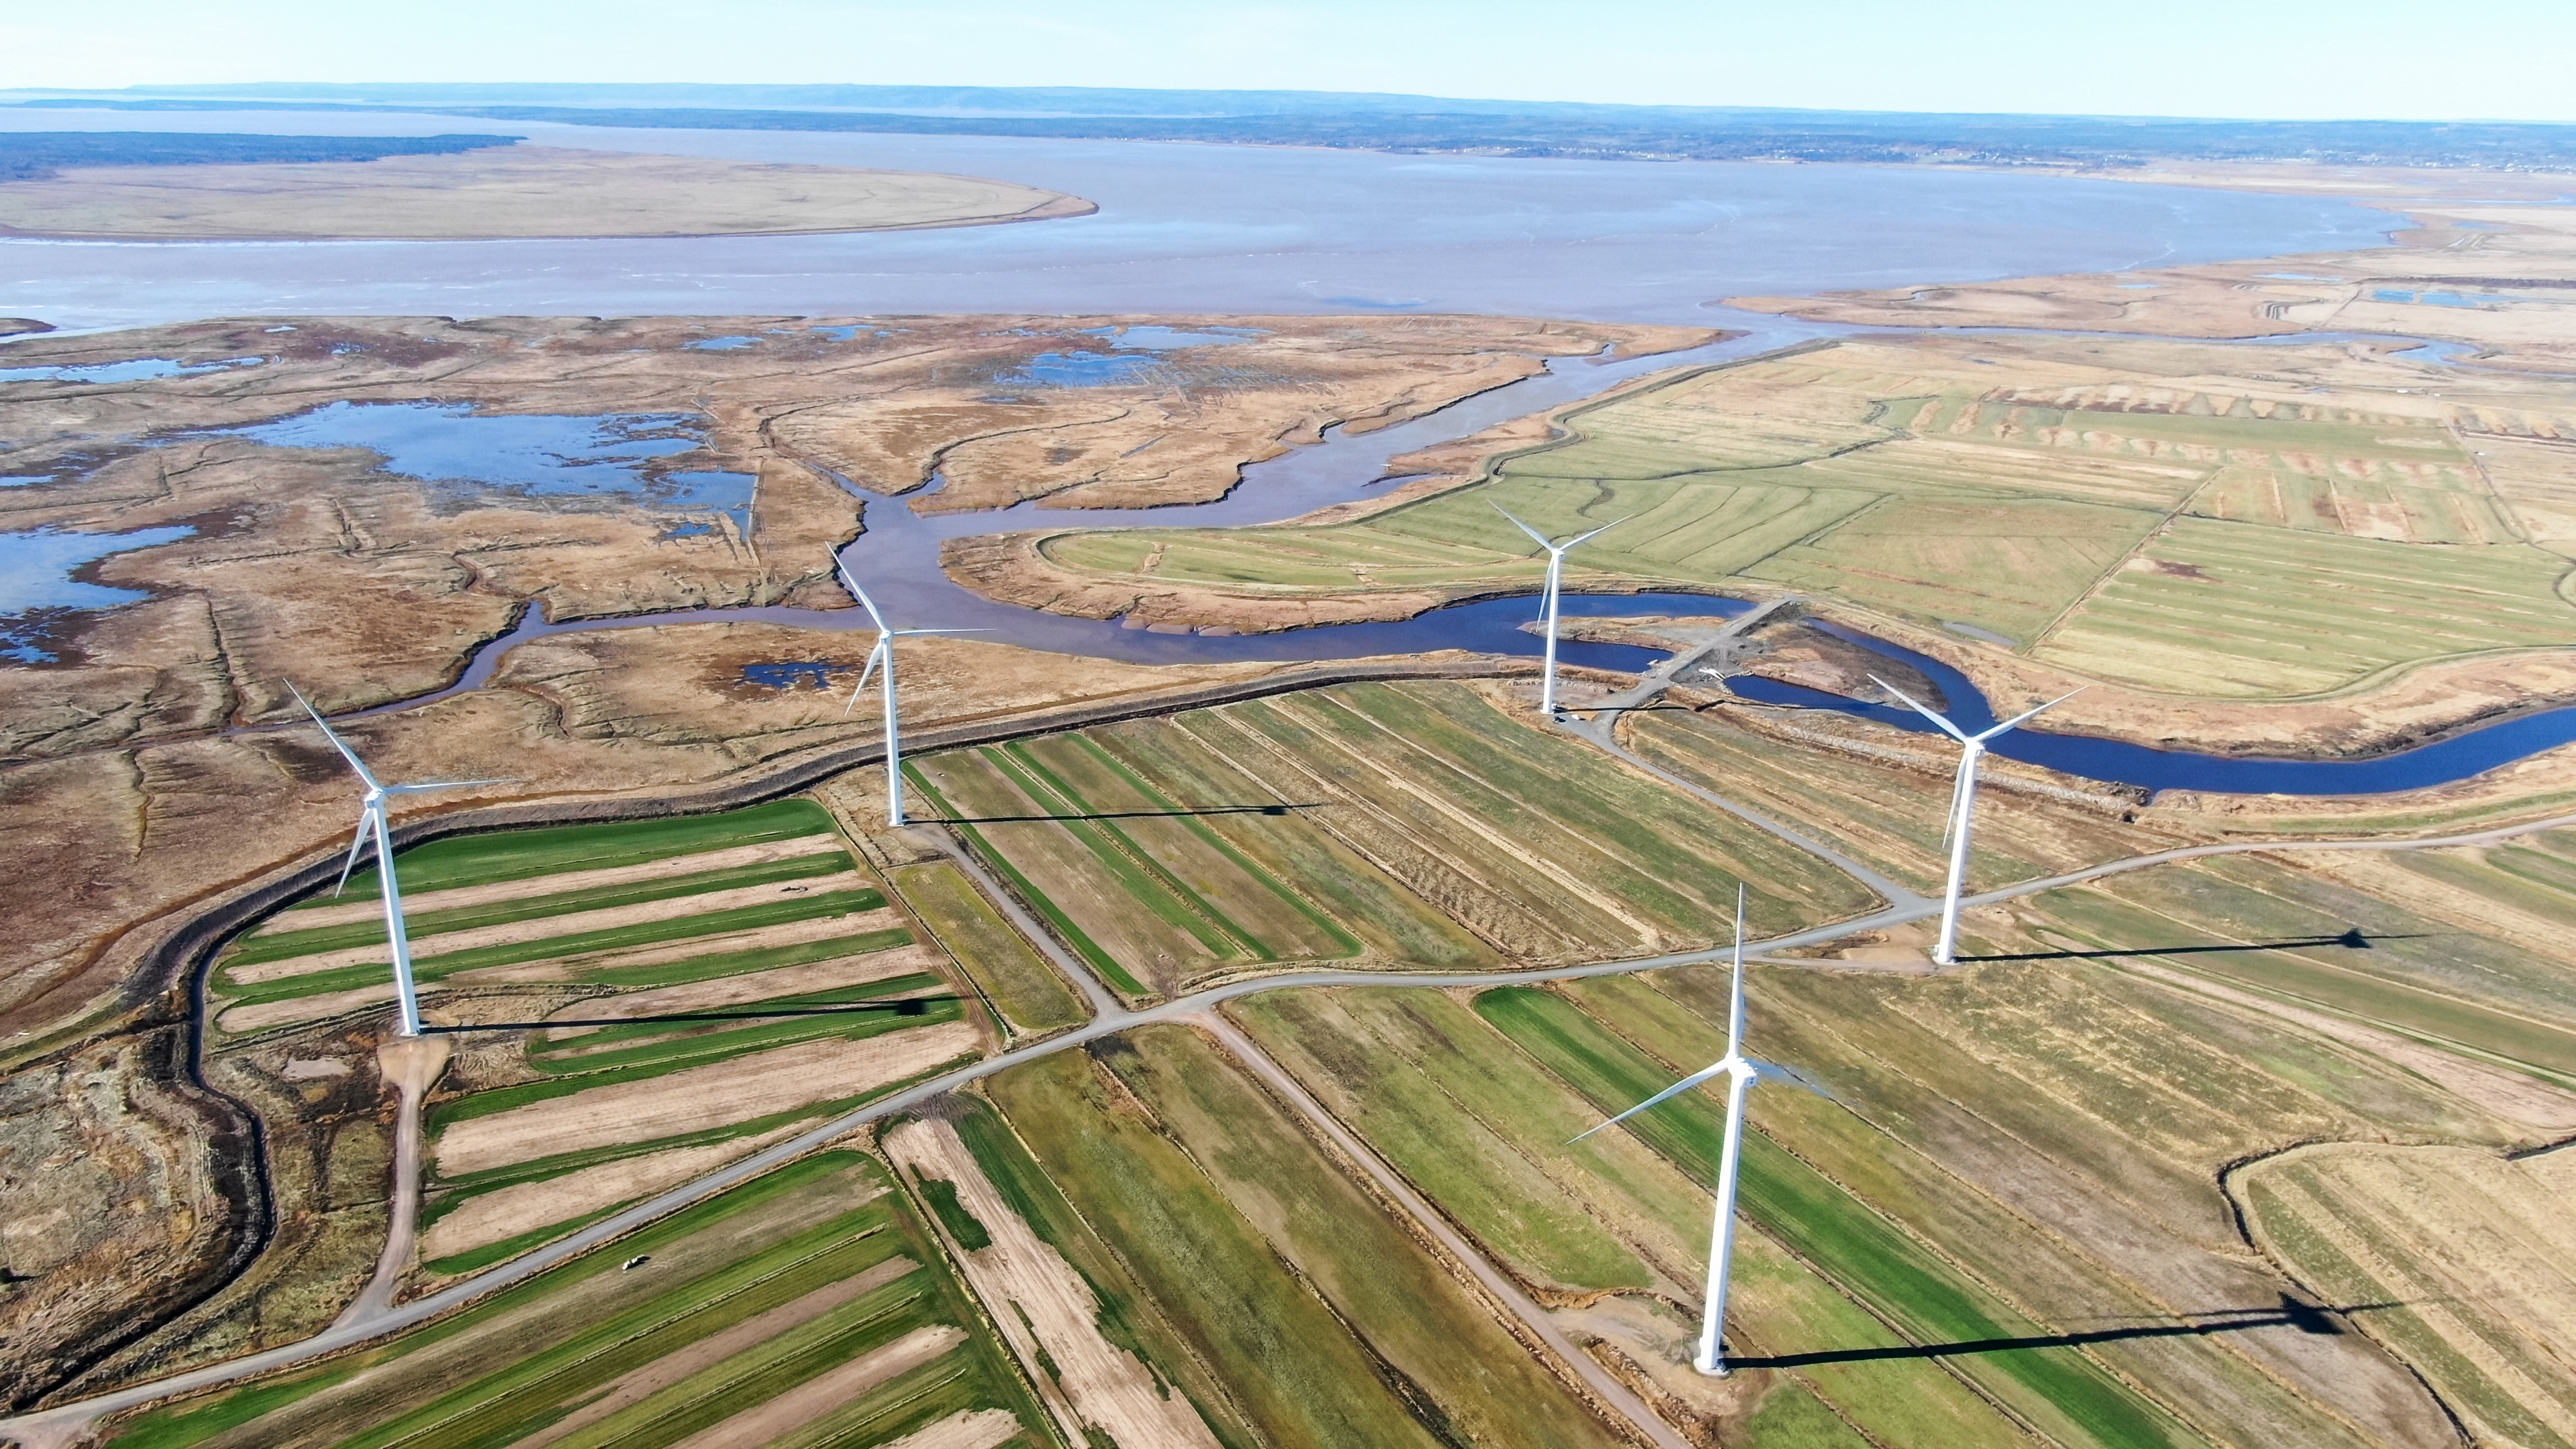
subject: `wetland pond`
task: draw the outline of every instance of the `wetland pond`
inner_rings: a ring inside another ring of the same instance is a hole
[[[23,663],[50,663],[55,656],[38,641],[47,622],[65,613],[103,610],[143,600],[147,593],[80,580],[74,575],[84,566],[110,556],[180,540],[195,534],[193,526],[172,525],[117,534],[92,533],[50,528],[0,533],[0,658]]]
[[[664,460],[706,449],[705,420],[693,414],[626,414],[582,415],[489,413],[465,403],[337,401],[284,419],[194,434],[243,438],[276,448],[363,449],[379,455],[382,471],[420,479],[456,499],[495,494],[527,498],[619,498],[678,513],[725,514],[747,535],[753,476],[726,470],[671,470]],[[666,537],[710,531],[711,522],[682,520],[668,526]]]

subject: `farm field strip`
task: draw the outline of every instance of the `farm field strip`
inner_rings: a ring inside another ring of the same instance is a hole
[[[1016,1035],[1037,1035],[1077,1024],[1087,1016],[1083,1002],[1048,962],[995,909],[955,865],[944,863],[897,868],[889,873],[891,885]]]
[[[1152,852],[1139,845],[1127,827],[1103,815],[1024,748],[1006,745],[978,751],[984,760],[1006,775],[1043,809],[1057,811],[1060,827],[1079,838],[1099,863],[1122,881],[1129,893],[1166,922],[1189,933],[1215,959],[1277,960],[1267,946],[1193,885],[1185,882]]]
[[[839,1151],[812,1157],[678,1214],[631,1240],[650,1268],[620,1274],[614,1257],[576,1260],[437,1324],[284,1378],[148,1410],[121,1441],[161,1449],[200,1444],[212,1449],[317,1442],[451,1449],[539,1437],[556,1449],[675,1445],[766,1404],[788,1403],[834,1433],[865,1426],[878,1443],[967,1412],[997,1412],[1030,1427],[1044,1422],[1000,1348],[988,1337],[929,1234],[870,1160]],[[870,1386],[839,1366],[900,1343],[912,1348],[875,1366],[920,1365]]]
[[[919,1025],[889,1017],[889,1028],[874,1050],[856,1053],[844,1037],[826,1037],[598,1086],[572,1079],[533,1087],[570,1089],[538,1097],[532,1090],[505,1088],[463,1099],[461,1106],[480,1109],[470,1116],[448,1115],[440,1121],[434,1151],[442,1174],[467,1174],[530,1159],[668,1138],[886,1088],[981,1053],[981,1032],[962,1019]]]
[[[538,896],[572,893],[719,870],[726,870],[830,853],[839,849],[837,838],[825,833],[663,857],[640,864],[539,875],[432,891],[405,890],[406,920],[456,908],[480,906]],[[251,935],[261,937],[356,922],[381,921],[381,903],[370,896],[367,900],[336,900],[326,894],[295,905],[264,924]]]
[[[882,1139],[889,1157],[931,1196],[935,1185],[945,1197],[932,1197],[934,1219],[943,1223],[955,1261],[1050,1406],[1067,1440],[1087,1439],[1095,1428],[1116,1444],[1143,1449],[1220,1449],[1220,1443],[1187,1396],[1168,1396],[1142,1359],[1111,1342],[1100,1330],[1103,1305],[1079,1272],[1032,1231],[984,1175],[952,1123],[928,1118],[898,1126]]]
[[[1754,1124],[1856,1200],[1875,1209],[2026,1318],[2062,1330],[2125,1324],[2135,1332],[2097,1329],[2086,1351],[2130,1384],[2151,1386],[2163,1405],[2219,1443],[2283,1442],[2362,1449],[2374,1440],[2340,1420],[2378,1408],[2381,1397],[2416,1398],[2396,1366],[2279,1321],[2279,1279],[2245,1271],[2238,1256],[2179,1240],[2118,1199],[2076,1213],[2070,1205],[2113,1197],[2100,1186],[1966,1127],[1964,1107],[2008,1090],[2011,1041],[2025,1038],[2020,1055],[2102,1058],[2098,1043],[2169,1038],[2126,1059],[2104,1062],[2095,1086],[2125,1093],[2144,1117],[2184,1119],[2195,1107],[2225,1122],[2247,1121],[2260,1141],[2260,1118],[2230,1117],[2260,1080],[2135,1007],[2152,992],[2113,990],[2122,1007],[2094,1008],[2072,992],[2033,1003],[2030,981],[2006,981],[2007,990],[1938,989],[1937,996],[1968,1001],[1980,1040],[1994,1064],[1982,1092],[1912,1105],[1954,1131],[1875,1110],[1891,1068],[1833,1036],[1832,1019],[1800,1021],[1792,1039],[1766,1021],[1768,1041],[1797,1040],[1799,1062],[1841,1081],[1865,1071],[1873,1091],[1834,1103],[1799,1092],[1765,1092],[1754,1102]],[[1726,996],[1721,973],[1705,970],[1591,980],[1559,988],[1591,1017],[1667,1066],[1723,1054]],[[2188,1149],[2144,1132],[2123,1147],[2190,1165]],[[2379,1438],[2404,1440],[2434,1425],[2401,1416],[2372,1426]],[[2206,1057],[2216,1070],[2154,1078],[2160,1065]],[[2099,1020],[2086,1035],[2055,1028],[2080,1011]],[[2216,1089],[2177,1093],[2208,1078]]]
[[[1301,915],[1309,913],[1340,955],[1437,965],[1487,960],[1475,937],[1347,845],[1327,823],[1331,815],[1310,792],[1282,790],[1298,781],[1266,779],[1245,759],[1217,748],[1191,727],[1217,719],[1213,711],[1098,728],[1084,735],[1155,800],[1205,802],[1189,822],[1221,851],[1266,876]]]
[[[524,880],[558,873],[627,867],[668,858],[830,833],[830,816],[811,800],[792,798],[712,815],[668,817],[612,824],[539,827],[493,835],[472,835],[433,841],[401,851],[400,879],[406,891],[422,893]],[[372,860],[352,875],[339,899],[372,898],[377,892],[377,866]]]
[[[1096,1224],[1114,1208],[1103,1236],[1136,1252],[1161,1251],[1165,1233],[1180,1231],[1213,1247],[1211,1232],[1245,1260],[1180,1301],[1230,1289],[1245,1297],[1244,1280],[1277,1282],[1275,1314],[1295,1297],[1351,1327],[1325,1330],[1339,1354],[1365,1350],[1391,1368],[1326,1396],[1318,1384],[1305,1391],[1375,1430],[1366,1437],[1324,1436],[1323,1442],[1386,1444],[1426,1441],[1434,1424],[1446,1427],[1442,1438],[1500,1445],[1609,1445],[1621,1442],[1475,1298],[1210,1040],[1186,1026],[1155,1026],[1124,1035],[1108,1050],[1066,1063],[1091,1080],[1057,1081],[1064,1108],[1087,1102],[1093,1127],[1064,1123],[1061,1112],[1030,1121],[1031,1091],[1014,1090],[1013,1072],[993,1081],[1004,1111],[1077,1206]],[[1115,1129],[1128,1135],[1138,1171],[1109,1182],[1110,1162],[1073,1163],[1066,1152],[1078,1142],[1094,1155],[1108,1127],[1099,1110],[1120,1090],[1146,1105],[1151,1119]],[[1221,1358],[1232,1385],[1290,1368],[1276,1346],[1253,1351],[1238,1340]],[[1184,1212],[1209,1216],[1206,1227],[1138,1220]],[[1147,1200],[1155,1186],[1189,1194],[1178,1203]],[[1155,1161],[1168,1162],[1160,1185],[1138,1176]],[[1389,1380],[1411,1380],[1410,1404],[1389,1392]],[[1238,1301],[1227,1313],[1239,1321],[1254,1303]],[[1281,1338],[1287,1324],[1275,1319],[1267,1337]]]
[[[1977,1355],[1959,1371],[2056,1439],[2085,1444],[2159,1446],[2207,1442],[2077,1348],[2047,1347],[2054,1336],[1922,1246],[1901,1228],[1757,1131],[1747,1135],[1742,1187],[1744,1211],[1761,1229],[1868,1303],[1874,1313],[1919,1343],[2025,1341],[2034,1346]],[[1668,1085],[1673,1073],[1565,1002],[1537,989],[1502,988],[1477,998],[1477,1011],[1608,1116]],[[1632,1121],[1634,1134],[1702,1184],[1713,1181],[1722,1113],[1708,1100],[1687,1096]]]
[[[818,866],[774,881],[744,885],[727,880],[701,892],[674,892],[634,903],[574,909],[560,915],[532,913],[506,922],[472,926],[419,938],[424,949],[417,958],[426,963],[450,957],[502,954],[540,942],[600,938],[635,927],[659,926],[689,918],[795,903],[803,896],[853,903],[849,909],[875,909],[885,903],[845,856],[819,858]],[[227,962],[224,971],[228,981],[254,986],[291,977],[315,975],[356,966],[383,965],[390,959],[380,922],[371,942],[291,954],[246,951]],[[331,935],[366,935],[363,927],[335,928]],[[537,956],[567,953],[541,950]]]
[[[2569,1177],[2556,1152],[2516,1161],[2456,1148],[2321,1144],[2253,1164],[2231,1178],[2230,1191],[2248,1206],[2252,1229],[2267,1249],[2336,1301],[2346,1303],[2365,1332],[2394,1344],[2436,1384],[2483,1442],[2556,1449],[2576,1443],[2576,1388],[2547,1344],[2562,1337],[2576,1303],[2568,1292],[2576,1250],[2563,1208]]]

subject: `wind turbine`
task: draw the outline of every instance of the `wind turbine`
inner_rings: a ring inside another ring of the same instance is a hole
[[[306,698],[290,683],[290,692],[363,783],[361,816],[353,843],[333,894],[339,895],[371,839],[375,846],[380,876],[380,885],[398,1001],[398,1035],[415,1038],[422,1030],[401,900],[389,842],[387,801],[394,795],[508,782],[501,780],[439,781],[390,785],[381,784],[344,740],[334,732]]]
[[[1544,588],[1544,654],[1541,713],[1552,719],[1556,716],[1556,663],[1560,588],[1564,556],[1570,549],[1627,520],[1619,519],[1579,535],[1562,544],[1555,543],[1497,505],[1493,505],[1496,511],[1519,528],[1547,551],[1549,558]]]
[[[893,629],[837,556],[834,567],[845,586],[860,601],[879,632],[844,714],[852,709],[881,665],[883,676],[883,716],[890,826],[905,826],[893,645],[897,637],[986,632],[982,629]]]
[[[1729,1079],[1726,1123],[1717,1186],[1707,1298],[1695,1367],[1704,1375],[1725,1376],[1722,1335],[1729,1279],[1735,1203],[1738,1187],[1745,1097],[1749,1088],[1763,1079],[1784,1081],[1830,1097],[1820,1085],[1794,1069],[1748,1058],[1741,1052],[1744,1030],[1743,922],[1745,889],[1739,882],[1734,938],[1733,973],[1729,1010],[1727,1055],[1721,1060],[1575,1137],[1576,1142],[1722,1075]]]
[[[1950,852],[1939,935],[1932,959],[1942,966],[1955,964],[1957,918],[1969,853],[1977,769],[1986,750],[1986,742],[2004,734],[2083,690],[2083,686],[1970,737],[1947,719],[1873,674],[1871,679],[1962,744],[1962,750],[1944,837]]]

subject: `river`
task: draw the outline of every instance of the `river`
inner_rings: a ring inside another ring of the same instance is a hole
[[[1334,659],[1448,648],[1535,654],[1528,599],[1480,599],[1398,622],[1327,626],[1256,636],[1161,633],[1001,605],[958,586],[937,567],[941,543],[966,535],[1045,526],[1243,526],[1284,520],[1385,487],[1388,457],[1575,400],[1651,370],[1742,356],[1845,330],[1722,308],[1720,298],[2357,249],[2383,241],[2391,216],[2341,201],[2032,175],[1898,168],[1562,161],[1116,142],[764,132],[635,131],[511,124],[544,144],[1001,176],[1094,199],[1098,215],[1027,225],[833,236],[481,242],[67,243],[1,240],[0,310],[90,329],[234,314],[860,315],[902,312],[1221,314],[1454,311],[1730,326],[1744,336],[1692,352],[1619,362],[1559,359],[1543,375],[1378,433],[1340,435],[1250,468],[1226,498],[1188,508],[916,514],[903,502],[866,496],[866,531],[843,558],[902,625],[987,629],[996,640],[1063,653],[1152,663]],[[2098,779],[2148,786],[2325,794],[2406,788],[2456,779],[2576,738],[2576,709],[2542,712],[2371,761],[2271,761],[2191,754],[2027,729],[1997,742],[1995,752]],[[441,117],[264,112],[159,114],[0,111],[0,127],[384,134],[478,129]],[[752,607],[551,625],[534,611],[477,656],[455,689],[478,688],[517,642],[562,631],[753,619],[827,631],[865,627],[861,613]],[[1604,615],[1742,607],[1692,596],[1573,595],[1567,613]],[[1759,680],[1744,692],[1919,727],[1911,715]],[[1993,718],[1980,692],[1947,666],[1869,639],[1939,678],[1964,723]],[[1657,656],[1639,648],[1568,642],[1568,662],[1636,670]]]

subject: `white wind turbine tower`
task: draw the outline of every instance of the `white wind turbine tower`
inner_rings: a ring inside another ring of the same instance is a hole
[[[1961,743],[1962,748],[1945,835],[1949,856],[1940,929],[1932,959],[1941,966],[1954,965],[1957,919],[1969,854],[1977,770],[1986,749],[1986,742],[2013,729],[2080,692],[2079,688],[1970,737],[1947,719],[1874,675],[1872,680]]]
[[[1552,719],[1556,716],[1556,665],[1560,588],[1564,556],[1570,549],[1627,520],[1623,518],[1581,534],[1561,544],[1555,543],[1497,505],[1493,505],[1497,511],[1546,550],[1549,558],[1544,587],[1544,654],[1541,713]]]
[[[907,636],[985,632],[981,629],[893,629],[837,557],[834,566],[844,584],[863,606],[879,632],[844,714],[854,707],[872,677],[881,667],[883,675],[883,717],[890,826],[906,825],[901,767],[893,640]]]
[[[421,1022],[403,911],[389,840],[387,801],[395,795],[509,782],[498,780],[439,781],[390,785],[381,784],[344,740],[333,731],[305,697],[290,684],[292,694],[363,783],[361,819],[334,893],[339,895],[370,841],[375,845],[393,972],[398,998],[398,1035],[413,1038],[421,1033]]]
[[[1742,1051],[1745,1018],[1743,959],[1744,887],[1739,883],[1728,1028],[1728,1047],[1726,1057],[1572,1139],[1578,1141],[1722,1075],[1729,1079],[1726,1122],[1717,1186],[1706,1304],[1696,1362],[1699,1372],[1712,1376],[1725,1376],[1722,1335],[1730,1271],[1735,1202],[1738,1187],[1745,1099],[1749,1087],[1762,1080],[1785,1081],[1830,1097],[1821,1086],[1797,1070],[1745,1057]]]

